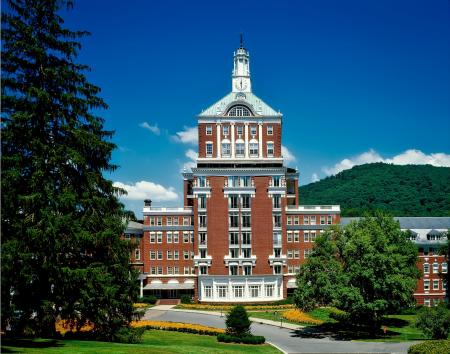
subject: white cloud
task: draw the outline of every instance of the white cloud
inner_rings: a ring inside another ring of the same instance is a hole
[[[389,163],[397,165],[405,165],[410,164],[421,165],[428,164],[436,166],[450,167],[450,154],[440,153],[432,153],[428,155],[417,149],[410,149],[391,158],[383,158],[379,153],[372,149],[354,157],[344,159],[331,167],[326,167],[322,168],[323,172],[328,175],[333,175],[357,165],[363,165],[361,164],[380,162]]]
[[[186,144],[190,144],[194,145],[198,143],[198,131],[197,127],[190,127],[184,126],[182,131],[177,132],[176,134],[171,137],[173,141],[174,141]]]
[[[313,173],[311,178],[312,182],[313,183],[318,182],[320,179],[317,173]]]
[[[193,150],[194,149],[189,149],[185,152],[185,156],[189,158],[191,160],[189,161],[184,163],[182,167],[182,170],[186,170],[189,171],[194,167],[196,166],[196,161],[198,157],[198,153]]]
[[[296,158],[290,150],[286,147],[282,145],[281,150],[283,158],[285,163],[291,163],[296,161]]]
[[[178,199],[178,196],[173,187],[167,188],[159,184],[147,181],[141,181],[131,185],[120,182],[114,182],[114,186],[126,190],[129,194],[121,196],[122,199],[127,200],[138,200],[151,199],[154,201],[172,201]]]
[[[139,126],[150,131],[151,132],[156,135],[160,135],[161,132],[160,129],[156,123],[153,126],[146,122],[142,122],[144,123],[139,124]]]

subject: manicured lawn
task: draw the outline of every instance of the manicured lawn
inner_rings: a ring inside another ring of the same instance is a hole
[[[155,330],[149,330],[144,333],[142,343],[136,344],[125,344],[91,341],[69,340],[20,340],[13,342],[3,339],[1,349],[2,353],[62,353],[66,354],[85,353],[129,353],[136,354],[151,353],[155,354],[196,353],[238,353],[273,354],[280,353],[277,349],[267,344],[263,345],[247,345],[218,343],[215,336],[210,336]]]

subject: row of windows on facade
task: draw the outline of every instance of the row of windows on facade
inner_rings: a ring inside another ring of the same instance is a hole
[[[229,136],[231,131],[231,125],[223,124],[221,124],[222,131],[222,135],[227,136]],[[240,124],[236,124],[235,127],[235,131],[237,135],[242,137],[244,133],[244,125]],[[258,126],[256,125],[249,125],[250,133],[250,134],[253,138],[257,136]],[[213,126],[211,125],[206,125],[205,128],[205,134],[208,135],[213,135]],[[267,125],[266,128],[266,134],[270,136],[271,135],[273,135],[274,129],[273,130],[273,125]]]
[[[161,216],[157,217],[149,217],[149,222],[150,226],[161,226],[165,225],[170,226],[181,226],[179,225],[186,226],[190,226],[191,224],[191,218],[189,217],[174,217],[166,216],[165,219],[165,223],[163,223],[163,218],[164,217]]]
[[[177,266],[169,266],[165,268],[167,269],[165,274],[170,275],[181,275],[180,272],[180,268]],[[156,267],[150,267],[150,274],[153,275],[164,275],[163,270],[164,268],[160,266]],[[183,274],[186,275],[195,275],[195,267],[183,267]]]
[[[166,253],[166,260],[179,260],[180,258],[181,251],[177,250],[167,250]],[[160,250],[151,250],[149,254],[150,256],[150,260],[164,260],[163,255],[164,257],[164,252]],[[194,252],[192,251],[182,251],[183,259],[184,260],[189,260],[194,258]]]
[[[418,252],[419,252],[419,256],[429,256],[434,255],[432,256],[437,256],[441,255],[440,250],[439,248],[433,247],[419,247]]]
[[[316,225],[317,223],[317,217],[315,216],[287,216],[287,225],[291,226],[292,225]],[[332,223],[332,217],[333,216],[330,215],[326,216],[321,216],[319,217],[319,221],[320,225],[331,225]]]
[[[172,232],[167,230],[166,235],[166,243],[179,243],[179,232],[177,231]],[[163,241],[163,233],[161,232],[150,232],[149,235],[150,243],[162,243]],[[187,231],[183,232],[183,243],[194,243],[194,235],[193,231]]]
[[[432,270],[433,274],[439,274],[440,270],[443,273],[447,273],[448,269],[448,266],[446,262],[441,263],[441,265],[438,263],[436,262],[432,264]],[[425,274],[429,274],[430,272],[430,264],[428,263],[424,263],[423,266],[423,273]]]
[[[241,275],[248,276],[252,275],[252,266],[250,265],[244,265],[240,267],[241,266],[235,265],[229,265],[228,268],[230,277],[231,276],[239,276]],[[280,265],[274,265],[273,268],[273,274],[278,275],[282,274],[282,266]],[[203,266],[199,266],[199,274],[202,275],[207,275],[208,273],[208,268],[209,267],[201,265]]]
[[[265,284],[263,290],[261,285],[248,285],[247,289],[245,285],[232,285],[230,293],[230,286],[226,285],[216,285],[214,289],[212,285],[205,285],[203,288],[203,292],[202,294],[204,298],[212,298],[214,297],[226,299],[231,294],[233,298],[242,298],[246,297],[257,298],[262,296],[266,297],[270,297],[279,296],[280,289],[273,284]],[[215,292],[213,294],[213,288]]]
[[[251,140],[248,145],[248,153],[250,157],[259,157],[259,142]],[[245,157],[245,143],[239,139],[235,144],[235,157]],[[228,141],[221,141],[221,157],[231,157],[231,143]],[[214,146],[213,142],[205,142],[205,152],[207,157],[213,157]],[[266,142],[266,157],[274,157],[274,142]]]
[[[427,279],[425,280],[424,281],[424,291],[428,291],[432,290],[437,291],[442,290],[446,290],[447,288],[447,284],[445,280],[436,279],[432,280]],[[441,285],[442,283],[442,287]],[[432,288],[431,286],[432,284]]]
[[[447,235],[443,232],[439,234],[432,233],[434,234],[427,234],[427,240],[432,241],[436,241],[445,240],[447,239]],[[413,241],[414,241],[418,239],[418,235],[414,233],[415,234],[410,233],[409,237],[407,238]]]
[[[249,176],[228,176],[225,183],[225,187],[249,187],[253,186],[253,179]],[[270,187],[278,187],[282,186],[283,176],[272,176],[270,180]],[[195,186],[200,187],[208,187],[208,181],[205,176],[197,176],[195,180]],[[207,197],[204,195],[200,195],[198,196]]]
[[[434,299],[426,298],[424,300],[424,306],[429,307],[433,306],[437,306],[442,300],[438,298],[432,298]]]

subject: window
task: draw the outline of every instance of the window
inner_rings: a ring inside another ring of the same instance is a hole
[[[211,298],[212,296],[212,286],[208,285],[209,286],[204,286],[204,290],[205,298]]]
[[[309,225],[309,217],[308,216],[304,216],[303,223],[305,225]]]
[[[228,286],[224,285],[219,285],[215,287],[219,298],[226,298],[228,294]]]
[[[280,246],[282,245],[282,241],[281,239],[282,235],[281,232],[277,231],[273,233],[273,245],[276,246]]]
[[[251,184],[251,178],[248,176],[241,176],[240,179],[240,187],[249,187]]]
[[[156,260],[156,251],[150,251],[150,260]]]
[[[243,133],[243,126],[241,125],[237,125],[236,127],[236,131],[238,135],[242,135]]]
[[[242,212],[242,227],[251,227],[251,213],[247,212]]]
[[[273,176],[272,179],[272,184],[274,187],[278,187],[281,186],[281,177],[279,176]]]
[[[304,242],[308,242],[310,241],[309,232],[310,231],[304,231]]]
[[[176,250],[174,252],[174,260],[179,260],[179,252],[180,251]]]
[[[198,208],[201,209],[206,209],[206,199],[207,201],[206,195],[199,195],[198,200]]]
[[[172,255],[172,251],[167,251],[167,260],[172,260],[173,259]]]
[[[268,297],[273,297],[274,289],[274,285],[272,284],[266,284],[265,287],[265,296]]]
[[[249,288],[250,292],[250,296],[254,298],[260,297],[259,296],[260,290],[260,286],[258,285],[250,285]]]
[[[212,125],[206,125],[206,135],[212,135]]]
[[[232,265],[230,266],[229,267],[229,274],[232,275],[238,275],[238,266],[236,265]]]
[[[235,298],[242,298],[243,296],[244,290],[244,286],[242,285],[236,285],[232,287],[233,291],[233,294]]]
[[[237,195],[229,195],[229,208],[232,209],[238,209],[239,205],[239,196]]]
[[[258,143],[250,143],[249,146],[249,151],[250,157],[257,157],[258,155],[258,147],[259,149]]]
[[[267,145],[267,156],[269,157],[273,157],[274,153],[274,144],[272,142],[268,142]]]
[[[151,226],[155,226],[155,218],[154,217],[150,217],[150,224]]]
[[[179,225],[179,221],[178,217],[173,217],[173,224],[174,226],[178,226]]]
[[[239,233],[237,232],[231,232],[229,235],[229,244],[232,245],[239,245]]]
[[[243,248],[242,250],[242,254],[243,258],[250,258],[251,256],[251,248]]]
[[[173,243],[179,243],[179,236],[178,232],[174,232],[173,235]]]
[[[189,267],[184,267],[184,275],[188,275],[189,273]]]
[[[305,259],[308,258],[311,253],[311,249],[307,249],[305,250],[304,251],[304,257]]]
[[[183,232],[183,243],[189,243],[189,233],[187,232]]]
[[[239,105],[240,106],[235,106],[230,109],[228,113],[228,116],[237,117],[247,117],[252,115],[250,111],[247,107]]]
[[[437,279],[433,280],[433,290],[439,290],[439,281],[440,280]]]
[[[203,275],[207,275],[207,266],[200,266],[199,269],[200,274]]]
[[[205,144],[206,148],[206,156],[211,157],[213,153],[213,143],[209,142]]]
[[[251,199],[250,195],[243,195],[241,198],[241,207],[244,209],[250,209],[251,207]]]
[[[207,227],[207,218],[206,213],[203,213],[199,214],[199,227],[200,227],[204,228]]]
[[[293,235],[292,231],[287,231],[287,242],[291,243],[293,240]]]
[[[155,243],[156,239],[156,234],[153,232],[151,232],[150,235],[150,243]]]
[[[168,243],[172,243],[172,232],[167,232],[166,235],[166,242]]]
[[[157,235],[157,243],[162,243],[162,232],[158,232]]]
[[[130,240],[131,238],[131,234],[127,233],[124,235],[125,239],[126,240]]]
[[[183,217],[183,226],[189,226],[190,222],[189,217]]]
[[[197,176],[198,187],[206,187],[206,177],[204,176],[199,176],[198,178]]]
[[[299,231],[294,231],[294,242],[299,242]]]
[[[242,232],[242,245],[251,245],[251,233],[249,232]]]
[[[229,215],[229,227],[232,228],[236,228],[240,225],[238,225],[239,221],[239,217],[237,212],[230,212]]]
[[[189,251],[183,251],[183,256],[184,260],[188,260],[189,258]]]
[[[430,272],[430,265],[428,263],[424,263],[423,266],[423,273],[425,274],[429,274]]]
[[[281,207],[281,196],[279,195],[274,194],[272,200],[273,198],[273,208],[276,209],[282,208]]]
[[[223,127],[222,125],[222,129],[223,135],[227,136],[228,134],[229,136],[229,127],[228,125],[224,125]]]
[[[172,224],[172,217],[166,217],[166,222],[168,226],[171,226]]]
[[[311,231],[310,234],[310,240],[311,242],[315,242],[316,238],[316,233],[315,231]]]
[[[332,216],[330,215],[328,216],[327,217],[327,224],[330,225],[332,224]]]
[[[430,289],[430,280],[424,280],[424,289],[425,291],[429,291]]]
[[[316,217],[315,216],[311,216],[310,219],[310,224],[312,225],[316,225]]]
[[[294,225],[299,225],[299,216],[295,216],[294,219]]]
[[[230,248],[229,251],[230,257],[233,258],[239,258],[239,248]]]
[[[223,142],[222,145],[222,157],[230,157],[231,153],[231,144],[227,142]]]
[[[274,268],[274,274],[281,274],[281,265],[275,265]]]
[[[161,251],[157,251],[157,258],[158,260],[162,260],[163,258],[163,252]]]
[[[433,273],[435,274],[439,273],[439,263],[433,263]]]
[[[161,266],[157,267],[157,271],[158,275],[162,275],[163,273],[163,268],[164,267]]]
[[[267,128],[267,135],[273,135],[273,127],[272,125],[268,125]]]
[[[251,275],[252,273],[252,267],[250,265],[247,265],[243,266],[243,274],[246,275]]]
[[[293,251],[292,250],[288,250],[287,253],[288,259],[292,259],[293,257]]]
[[[256,136],[257,132],[257,126],[253,125],[251,126],[250,127],[250,133],[252,136]]]
[[[287,216],[287,225],[292,225],[292,217],[291,216]]]
[[[431,307],[431,303],[430,299],[424,299],[424,306],[429,307]]]
[[[167,267],[167,274],[172,275],[173,273],[173,268],[171,267]]]
[[[281,228],[281,214],[273,214],[273,227],[276,228]]]
[[[274,248],[273,253],[274,253],[274,257],[278,258],[281,257],[281,248]]]
[[[320,216],[320,225],[325,225],[325,216]]]
[[[140,249],[135,249],[135,260],[140,260],[141,256],[140,258]]]
[[[157,226],[162,226],[162,217],[157,217]]]
[[[447,262],[446,264],[445,262],[441,264],[442,272],[443,273],[447,273],[448,269],[448,267]]]
[[[245,153],[245,144],[241,142],[237,143],[236,144],[236,152],[235,152],[237,157],[243,157]]]
[[[156,267],[151,267],[151,273],[152,275],[156,275]]]
[[[293,253],[293,257],[294,259],[298,259],[300,258],[299,254],[299,250],[294,250]]]
[[[203,232],[199,232],[199,244],[202,245],[206,245],[207,243],[207,233]]]

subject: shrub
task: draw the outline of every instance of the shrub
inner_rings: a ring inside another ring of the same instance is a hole
[[[330,307],[326,309],[329,311],[330,315],[329,314],[330,318],[331,318],[341,323],[347,323],[349,320],[349,314],[346,312],[333,307]]]
[[[446,354],[450,353],[450,340],[436,340],[432,341],[428,341],[413,345],[408,349],[408,354]]]
[[[141,301],[142,303],[151,304],[153,305],[154,304],[158,301],[157,300],[156,296],[150,295],[148,296],[146,296],[142,297]]]
[[[137,328],[129,327],[122,327],[113,334],[113,340],[114,342],[125,343],[133,344],[140,343],[141,341],[142,336],[146,328],[142,327],[135,327]]]
[[[261,344],[265,343],[265,337],[261,336],[257,336],[249,335],[241,337],[234,336],[226,334],[221,334],[217,335],[217,337],[218,342],[231,343],[236,343],[251,344],[255,345],[257,344]]]
[[[226,333],[231,336],[242,337],[251,334],[250,329],[251,323],[248,317],[248,315],[244,307],[239,305],[233,307],[227,315],[226,320]]]
[[[187,295],[182,295],[181,298],[181,303],[184,304],[192,304],[192,300],[191,296]]]
[[[417,318],[416,327],[422,330],[424,334],[433,339],[447,339],[450,329],[450,311],[446,307],[444,303],[440,303],[439,305],[432,308],[425,307],[421,309]]]

